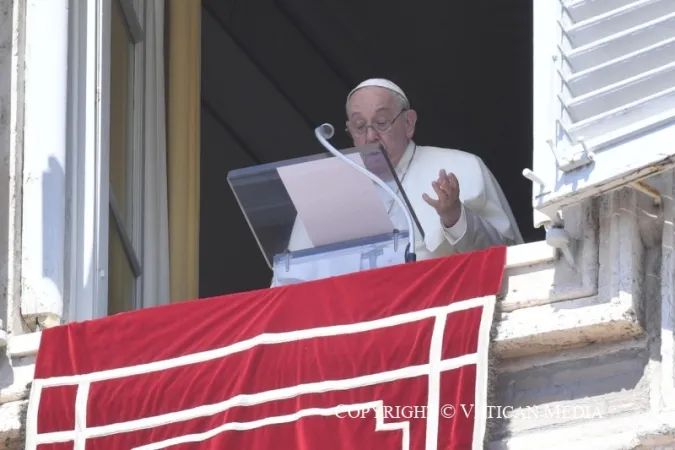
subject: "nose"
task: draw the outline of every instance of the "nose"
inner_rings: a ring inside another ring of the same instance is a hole
[[[366,131],[366,142],[369,143],[374,143],[379,141],[379,135],[372,127],[368,127]]]

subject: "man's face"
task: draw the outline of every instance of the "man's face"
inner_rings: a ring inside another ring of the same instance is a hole
[[[355,92],[350,99],[347,110],[348,115],[347,126],[356,146],[375,143],[380,143],[386,150],[394,166],[397,165],[406,149],[408,143],[413,135],[416,116],[414,111],[410,110],[401,113],[402,107],[392,92],[384,88],[378,87],[366,87]],[[392,127],[385,131],[377,131],[386,128],[389,123]]]

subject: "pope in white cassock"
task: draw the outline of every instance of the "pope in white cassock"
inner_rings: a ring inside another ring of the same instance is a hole
[[[417,145],[413,140],[417,116],[403,91],[393,82],[383,79],[370,79],[361,83],[349,93],[346,104],[347,126],[355,147],[377,143],[385,149],[425,234],[423,240],[418,230],[416,234],[415,252],[418,261],[448,255],[485,249],[492,246],[521,244],[523,241],[507,200],[492,173],[478,156],[459,150]],[[355,263],[347,258],[342,261],[318,261],[306,267],[301,279],[317,279],[334,274],[337,266],[344,265],[341,269],[344,273],[358,271],[359,267],[346,267]],[[288,246],[289,251],[312,248],[311,239],[299,218],[294,225]],[[401,208],[389,206],[387,210],[393,225],[399,229],[407,229],[407,222]],[[384,199],[389,195],[380,189]],[[280,279],[272,284],[285,284]],[[390,185],[396,193],[398,187]]]
[[[413,140],[417,116],[403,91],[393,82],[383,79],[370,79],[361,83],[348,94],[346,106],[347,127],[356,147],[375,143],[379,144],[386,150],[406,194],[425,234],[424,240],[416,239],[415,251],[419,260],[484,249],[492,246],[521,244],[523,241],[509,205],[498,183],[490,171],[478,156],[459,150],[417,145]],[[301,224],[296,223],[289,244],[289,250],[310,239]],[[399,208],[390,208],[390,216],[394,224],[401,223],[400,229],[406,229],[404,216]]]

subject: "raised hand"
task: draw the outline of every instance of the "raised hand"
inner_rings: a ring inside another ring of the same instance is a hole
[[[427,194],[423,194],[423,198],[425,202],[434,208],[437,212],[445,227],[449,228],[456,224],[461,215],[461,203],[459,199],[460,188],[458,180],[453,173],[447,174],[445,170],[441,169],[437,180],[432,183],[432,187],[438,198],[434,199]]]

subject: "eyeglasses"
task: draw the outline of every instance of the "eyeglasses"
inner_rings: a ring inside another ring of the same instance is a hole
[[[357,125],[352,124],[348,122],[346,131],[354,137],[357,136],[364,136],[367,132],[368,128],[373,128],[374,131],[378,133],[385,133],[389,131],[392,127],[397,118],[409,109],[402,109],[394,118],[390,120],[386,119],[379,119],[373,124],[367,124],[365,123]]]

